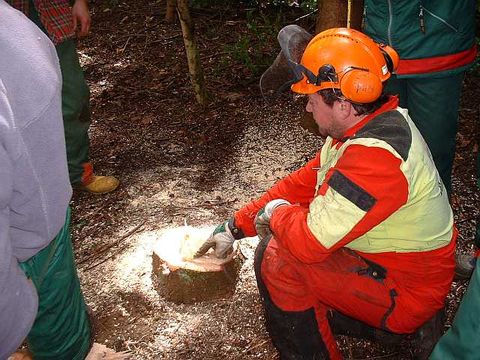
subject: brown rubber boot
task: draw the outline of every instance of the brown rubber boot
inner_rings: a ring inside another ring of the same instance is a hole
[[[104,194],[113,191],[118,187],[120,183],[118,179],[112,176],[98,176],[94,175],[90,177],[89,182],[85,184],[81,183],[77,188],[80,190],[89,192],[95,194]]]

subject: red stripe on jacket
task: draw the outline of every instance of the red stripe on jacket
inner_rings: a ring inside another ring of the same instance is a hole
[[[431,73],[455,69],[469,64],[473,62],[477,55],[477,47],[475,44],[472,48],[458,53],[453,54],[420,59],[401,59],[395,74],[404,75],[424,73]]]

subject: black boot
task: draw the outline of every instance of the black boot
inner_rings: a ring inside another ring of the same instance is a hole
[[[333,333],[336,335],[344,335],[352,337],[374,341],[384,345],[393,346],[399,345],[401,341],[405,339],[407,335],[393,333],[388,331],[373,327],[356,319],[347,316],[335,311],[330,311],[328,317],[329,323]]]
[[[432,351],[434,347],[442,335],[444,331],[444,325],[446,316],[445,309],[446,308],[442,308],[429,320],[420,327],[413,335],[412,343],[414,348],[414,359],[419,360],[427,360]]]
[[[462,280],[466,280],[470,279],[472,275],[476,265],[476,259],[473,255],[465,254],[459,254],[455,256],[455,274],[454,279],[455,281]]]

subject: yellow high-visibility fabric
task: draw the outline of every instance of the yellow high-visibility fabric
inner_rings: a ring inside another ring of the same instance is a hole
[[[412,137],[407,159],[403,159],[397,151],[384,140],[370,137],[351,138],[345,141],[338,149],[332,145],[333,139],[328,138],[320,153],[321,165],[317,177],[317,191],[322,185],[327,173],[338,161],[349,146],[354,144],[385,149],[401,160],[400,168],[408,183],[408,199],[406,203],[382,222],[345,246],[358,251],[369,253],[392,252],[414,252],[434,250],[443,247],[451,241],[453,229],[453,215],[449,205],[446,191],[436,170],[428,148],[418,130],[410,119],[406,110],[398,108],[396,110],[403,116],[410,129]],[[324,195],[318,195],[310,205],[307,223],[310,230],[317,240],[327,249],[332,247],[344,238],[367,213],[329,186]]]

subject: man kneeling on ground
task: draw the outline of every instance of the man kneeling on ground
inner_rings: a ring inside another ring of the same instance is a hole
[[[236,212],[233,218],[220,225],[196,254],[201,255],[214,246],[217,257],[225,257],[235,240],[258,234],[261,240],[255,254],[255,271],[266,315],[267,329],[282,359],[340,359],[341,355],[333,336],[337,318],[350,325],[350,330],[362,323],[365,337],[375,338],[375,334],[396,334],[421,333],[423,356],[427,356],[443,328],[438,320],[454,274],[454,253],[456,233],[447,193],[433,162],[426,144],[405,110],[398,107],[398,97],[383,95],[383,86],[398,62],[398,56],[392,48],[378,44],[362,33],[349,29],[330,29],[315,36],[302,52],[295,48],[295,28],[290,26],[280,31],[279,38],[283,53],[296,76],[291,91],[308,96],[307,111],[311,112],[321,133],[326,140],[318,155],[303,167],[278,182],[261,197]],[[428,331],[416,331],[425,324],[437,324]],[[300,61],[292,57],[294,53],[303,54]]]

